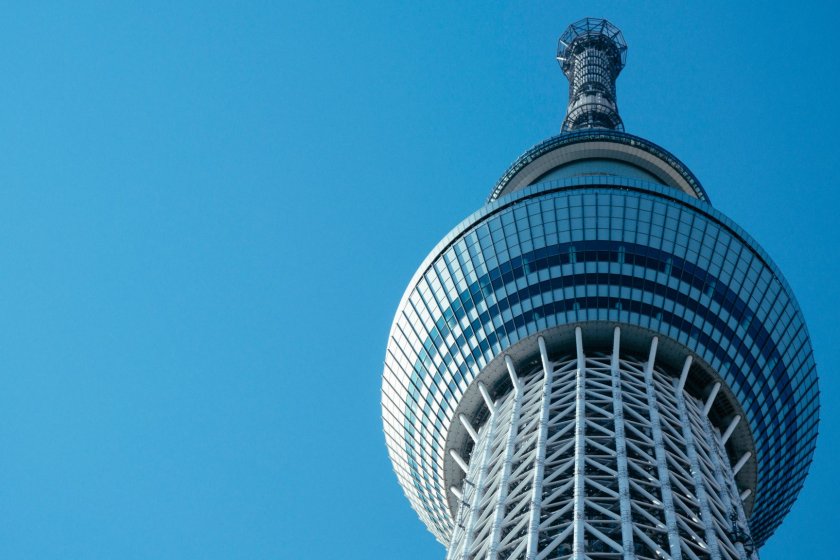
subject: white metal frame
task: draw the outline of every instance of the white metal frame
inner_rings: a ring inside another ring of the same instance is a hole
[[[730,465],[722,442],[732,429],[721,435],[706,416],[717,391],[713,389],[704,403],[683,390],[692,364],[688,357],[679,376],[666,373],[656,366],[657,338],[653,339],[646,362],[620,353],[620,330],[616,327],[611,355],[585,355],[580,327],[575,331],[575,355],[552,362],[545,341],[539,338],[540,366],[522,376],[509,356],[504,357],[514,389],[494,402],[485,386],[481,393],[491,412],[483,426],[476,428],[466,418],[460,419],[475,442],[462,488],[453,490],[461,503],[447,558],[451,560],[543,560],[548,558],[638,560],[756,560],[733,535],[744,536],[747,524],[734,476],[739,465]],[[740,533],[735,532],[732,519],[737,519]]]

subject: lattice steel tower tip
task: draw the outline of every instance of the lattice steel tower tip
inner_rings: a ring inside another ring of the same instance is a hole
[[[626,61],[627,46],[620,30],[605,19],[585,18],[570,25],[559,39],[557,58],[569,82],[569,99],[566,117],[562,126],[562,132],[586,128],[624,130],[622,121],[618,113],[615,82]]]

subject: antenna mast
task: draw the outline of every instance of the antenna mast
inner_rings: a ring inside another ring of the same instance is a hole
[[[559,39],[557,58],[569,82],[569,99],[567,113],[562,126],[562,132],[588,128],[610,129],[623,131],[624,127],[617,108],[615,81],[626,62],[627,46],[620,30],[605,19],[585,18],[570,25]]]

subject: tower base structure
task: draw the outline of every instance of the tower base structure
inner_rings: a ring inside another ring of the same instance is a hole
[[[461,420],[475,442],[469,464],[453,451],[456,462],[467,468],[459,487],[452,490],[460,499],[447,560],[500,559],[634,559],[749,560],[757,558],[750,540],[742,501],[734,477],[746,461],[731,467],[723,444],[733,431],[722,434],[707,417],[718,391],[703,400],[689,394],[685,387],[693,358],[686,357],[680,372],[656,364],[658,338],[652,338],[646,360],[621,351],[621,329],[616,326],[611,352],[586,351],[582,329],[578,326],[571,354],[554,356],[542,336],[538,338],[539,365],[520,372],[509,355],[505,360],[508,377],[491,388],[482,386],[486,410],[484,423],[477,431],[466,415]]]

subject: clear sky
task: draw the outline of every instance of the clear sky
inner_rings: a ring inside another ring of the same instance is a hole
[[[405,501],[388,461],[380,424],[379,389],[386,337],[399,299],[415,268],[444,233],[481,205],[498,176],[525,149],[560,130],[568,86],[553,56],[557,38],[569,23],[585,16],[607,17],[623,30],[629,46],[628,66],[618,80],[619,104],[627,130],[667,147],[698,174],[716,207],[740,223],[768,250],[793,286],[810,326],[821,378],[822,424],[815,463],[798,503],[762,553],[763,560],[835,557],[840,491],[836,476],[840,445],[838,185],[840,59],[835,29],[840,11],[834,2],[593,2],[395,2],[127,3],[66,3],[7,6],[0,21],[0,539],[0,559],[444,559],[444,549],[426,532]]]

